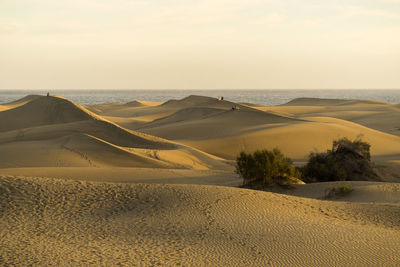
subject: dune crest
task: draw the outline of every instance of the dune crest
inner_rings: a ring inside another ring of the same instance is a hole
[[[82,107],[66,99],[59,97],[47,96],[42,96],[33,99],[22,105],[2,112],[0,112],[0,120],[2,123],[0,126],[0,131],[7,131],[44,125],[64,123],[93,119],[95,117]]]
[[[40,95],[28,95],[20,99],[8,103],[2,104],[0,106],[0,111],[1,111],[17,107],[25,104],[31,101],[41,97]]]
[[[141,100],[135,100],[130,102],[129,102],[125,104],[126,106],[135,107],[152,106],[157,106],[162,104],[162,102],[145,101]]]

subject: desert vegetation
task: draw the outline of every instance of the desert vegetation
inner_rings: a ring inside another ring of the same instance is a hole
[[[370,152],[370,144],[364,141],[360,137],[353,140],[346,138],[334,140],[331,149],[321,153],[311,153],[307,164],[299,169],[293,165],[293,161],[276,148],[271,151],[267,150],[258,150],[251,154],[241,152],[236,161],[236,171],[243,179],[243,185],[265,185],[282,184],[283,180],[287,182],[291,178],[301,179],[306,182],[343,181],[350,180],[377,180],[378,178],[372,167]]]
[[[243,185],[262,185],[285,184],[292,178],[300,177],[300,173],[296,167],[293,164],[292,160],[284,155],[279,149],[276,148],[271,151],[269,150],[258,150],[251,154],[241,152],[236,161],[236,171],[243,179]]]
[[[352,180],[377,180],[378,178],[372,167],[370,152],[370,144],[364,141],[360,137],[353,140],[343,138],[333,141],[332,149],[326,151],[321,153],[312,153],[310,154],[308,163],[302,168],[303,180],[307,182],[341,181]]]

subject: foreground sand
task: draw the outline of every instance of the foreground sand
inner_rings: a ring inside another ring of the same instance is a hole
[[[202,170],[180,169],[141,168],[125,168],[121,167],[117,168],[113,167],[104,168],[82,167],[44,167],[36,168],[8,168],[0,169],[0,175],[27,176],[48,177],[86,181],[94,181],[128,183],[145,183],[168,184],[188,184],[215,185],[232,186],[236,187],[242,185],[242,179],[234,172],[233,167],[230,171],[218,170]]]
[[[360,265],[367,266],[394,266],[400,263],[399,203],[373,203],[339,202],[311,199],[243,189],[213,186],[184,185],[127,184],[96,183],[53,179],[12,177],[2,176],[0,190],[1,215],[0,228],[0,258],[3,264],[28,265],[142,265],[210,265],[217,266],[232,265],[251,266],[279,265],[328,266]]]

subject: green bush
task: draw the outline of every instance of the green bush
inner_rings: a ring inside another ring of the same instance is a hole
[[[312,153],[310,154],[308,163],[302,168],[303,176],[306,182],[342,181],[349,180],[376,180],[378,177],[372,169],[372,164],[370,160],[370,144],[367,143],[358,138],[352,141],[346,138],[333,141],[332,149],[322,153]]]
[[[293,177],[300,177],[300,173],[289,158],[285,157],[279,149],[273,149],[272,151],[266,150],[258,150],[252,154],[248,154],[244,152],[240,153],[236,160],[236,171],[243,179],[243,185],[270,185],[281,182],[283,180]]]

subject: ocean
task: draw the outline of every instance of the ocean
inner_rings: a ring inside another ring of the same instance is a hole
[[[340,90],[243,90],[77,90],[54,90],[50,91],[50,95],[58,95],[66,98],[83,105],[90,105],[104,103],[122,102],[123,103],[135,100],[141,100],[163,102],[172,99],[180,99],[190,95],[198,95],[214,97],[218,98],[222,96],[227,100],[235,102],[252,103],[270,106],[283,104],[293,99],[303,97],[327,98],[372,100],[398,104],[400,101],[400,89],[394,89],[390,90],[384,89],[380,90],[376,89]],[[35,94],[46,95],[48,90],[3,90],[0,90],[0,104],[7,103],[21,98],[30,94]]]

